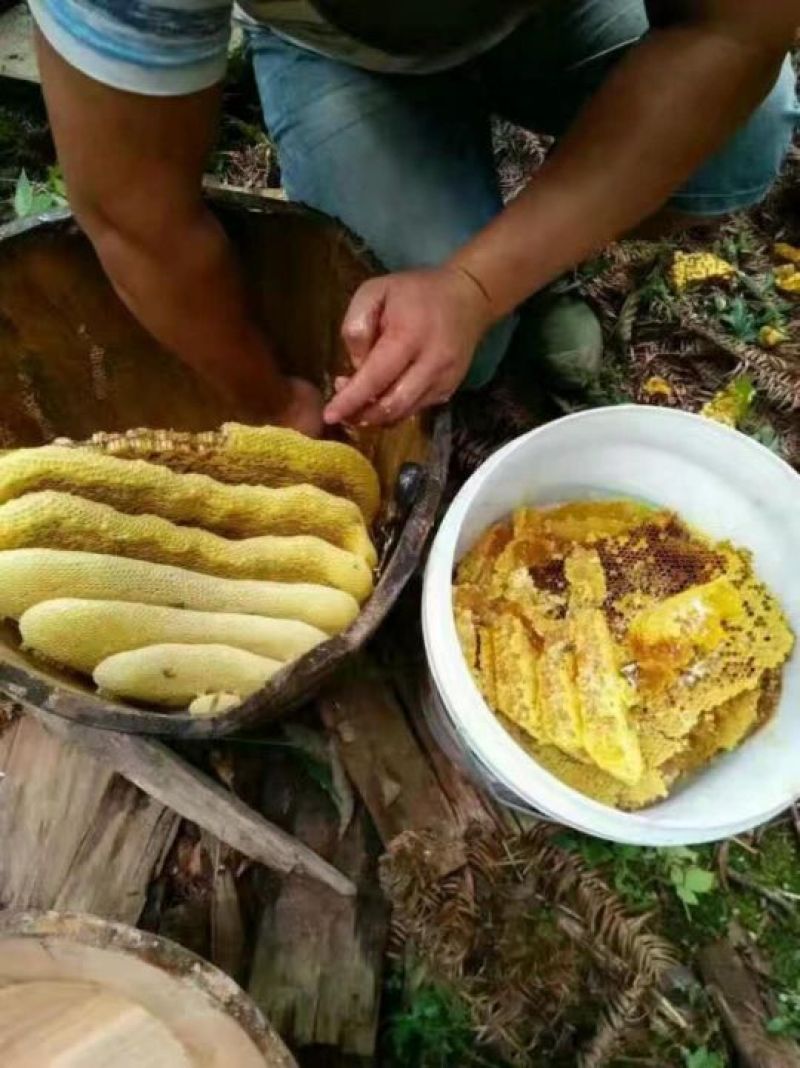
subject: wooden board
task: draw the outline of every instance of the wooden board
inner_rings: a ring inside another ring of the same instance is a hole
[[[176,832],[181,817],[122,778],[112,766],[50,734],[31,717],[19,717],[0,733],[0,838],[0,903],[11,909],[67,909],[98,913],[111,919],[135,924],[143,907],[149,881],[159,868]]]
[[[35,711],[31,714],[51,733],[63,740],[73,743],[103,762],[104,766],[116,771],[147,794],[249,857],[282,874],[299,873],[322,882],[336,893],[348,896],[355,892],[355,886],[348,878],[301,843],[265,819],[225,788],[191,765],[168,747],[151,739],[83,726],[41,711]]]
[[[433,831],[443,843],[440,858],[444,870],[462,864],[460,846],[465,831],[472,823],[495,828],[502,825],[494,804],[464,777],[437,747],[419,713],[419,696],[413,685],[409,685],[409,694],[413,693],[414,730],[392,682],[390,675],[364,655],[353,669],[320,697],[319,706],[323,720],[333,733],[345,768],[370,812],[385,846],[405,832]]]
[[[33,47],[33,21],[25,3],[16,3],[0,2],[0,78],[10,78],[35,83],[39,81],[38,67]]]
[[[212,429],[235,416],[188,368],[158,346],[133,319],[112,290],[87,239],[75,227],[68,212],[55,212],[0,227],[0,424],[0,448],[43,443],[60,434],[80,441],[98,430],[116,431],[145,426],[190,430]],[[379,549],[388,544],[375,592],[352,627],[297,661],[239,708],[221,717],[196,717],[140,709],[100,699],[77,678],[43,668],[21,651],[14,627],[0,628],[0,692],[15,700],[87,724],[134,732],[201,738],[218,736],[271,720],[299,706],[375,633],[418,565],[438,509],[448,465],[450,442],[449,415],[445,411],[428,420],[413,419],[387,431],[354,431],[353,442],[377,467],[384,497],[376,531]],[[245,194],[217,191],[211,198],[235,244],[251,289],[254,310],[273,340],[287,370],[307,376],[328,391],[334,376],[349,369],[339,326],[355,288],[377,270],[377,264],[351,235],[331,220],[296,205]],[[419,463],[425,468],[425,483],[409,510],[398,516],[393,499],[398,472],[405,462]]]
[[[699,967],[708,991],[720,1015],[740,1058],[742,1068],[800,1068],[800,1045],[786,1038],[770,1035],[766,1029],[769,1016],[756,984],[739,956],[729,943],[722,941],[704,948],[699,954]]]
[[[258,931],[248,990],[256,1002],[294,1049],[313,1047],[339,1051],[338,1055],[372,1059],[376,1042],[385,944],[388,925],[388,908],[377,882],[377,863],[380,845],[363,807],[359,803],[346,831],[340,836],[340,815],[294,759],[281,754],[270,754],[264,767],[264,808],[268,815],[288,827],[304,842],[346,872],[358,886],[358,896],[349,900],[334,895],[325,887],[294,875],[270,887]]]

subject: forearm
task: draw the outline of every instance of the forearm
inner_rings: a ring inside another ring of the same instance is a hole
[[[232,411],[263,418],[283,407],[287,399],[287,382],[280,374],[265,338],[250,314],[237,263],[224,232],[209,211],[200,202],[194,210],[177,213],[173,219],[133,229],[117,224],[112,216],[101,221],[89,215],[84,221],[106,271],[119,294],[133,314],[162,345],[179,356],[215,389]]]
[[[51,125],[75,216],[90,238],[115,289],[137,319],[166,348],[173,352],[211,385],[231,415],[252,421],[282,422],[315,434],[319,428],[319,396],[309,396],[310,385],[284,378],[252,314],[232,248],[202,197],[202,177],[218,124],[220,89],[217,84],[185,95],[146,95],[120,90],[87,76],[69,63],[38,33],[37,53]]]
[[[489,296],[494,316],[501,317],[554,278],[649,217],[692,172],[729,137],[771,88],[784,54],[782,47],[754,49],[746,40],[697,24],[656,31],[629,54],[586,108],[562,143],[525,191],[502,214],[452,259],[476,278]]]

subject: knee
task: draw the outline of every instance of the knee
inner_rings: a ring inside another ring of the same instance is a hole
[[[791,64],[787,59],[771,92],[721,151],[714,156],[670,201],[670,208],[690,219],[698,220],[719,219],[734,212],[752,207],[763,199],[779,176],[792,141],[794,130],[800,120],[794,76]]]
[[[518,315],[512,315],[495,324],[487,333],[478,348],[467,376],[462,385],[464,389],[472,391],[484,388],[492,381],[508,351],[510,343],[518,324]]]

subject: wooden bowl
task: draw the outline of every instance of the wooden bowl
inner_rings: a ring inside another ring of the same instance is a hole
[[[66,212],[55,212],[0,227],[0,449],[44,443],[60,435],[81,440],[100,430],[116,431],[145,426],[183,430],[211,429],[236,416],[180,362],[160,348],[123,307],[104,274],[89,243]],[[276,675],[263,690],[224,716],[207,718],[148,710],[99,698],[76,676],[44,667],[20,649],[16,626],[0,623],[0,693],[24,706],[34,706],[91,725],[132,732],[199,738],[217,736],[273,720],[309,698],[378,628],[416,568],[434,520],[446,476],[450,444],[449,415],[444,410],[429,420],[414,419],[389,430],[358,433],[352,442],[376,465],[382,484],[383,506],[374,531],[382,563],[375,591],[350,629],[326,642]],[[338,331],[351,294],[379,268],[369,254],[337,223],[302,207],[241,193],[214,193],[211,201],[238,249],[257,313],[275,340],[285,367],[329,389],[333,376],[349,369]],[[422,466],[421,488],[415,499],[403,509],[394,505],[398,475],[406,462]]]
[[[173,942],[136,929],[88,915],[52,912],[42,913],[4,914],[0,919],[0,1063],[6,1068],[108,1068],[230,1068],[297,1068],[296,1061],[250,999],[227,975]]]

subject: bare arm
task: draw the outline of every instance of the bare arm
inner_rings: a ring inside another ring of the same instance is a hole
[[[662,205],[672,191],[732,134],[771,89],[800,20],[799,0],[771,0],[767,3],[739,0],[650,0],[653,32],[618,66],[581,115],[550,160],[522,195],[496,220],[455,256],[453,262],[477,278],[489,296],[493,314],[499,317],[518,305],[523,299],[608,242],[634,227]]]
[[[439,270],[405,272],[367,283],[357,295],[342,328],[359,370],[328,406],[325,419],[387,423],[449,397],[463,379],[485,329],[566,270],[656,212],[675,189],[732,134],[771,89],[800,20],[800,0],[647,0],[654,29],[615,69],[525,191]]]
[[[217,125],[220,95],[217,87],[181,97],[152,97],[119,91],[88,78],[65,62],[40,35],[37,44],[42,80],[53,133],[75,215],[92,242],[109,277],[122,300],[151,334],[201,375],[223,399],[229,411],[251,421],[287,422],[311,433],[318,429],[313,388],[282,376],[267,342],[249,313],[234,254],[223,231],[202,200],[201,178]]]

